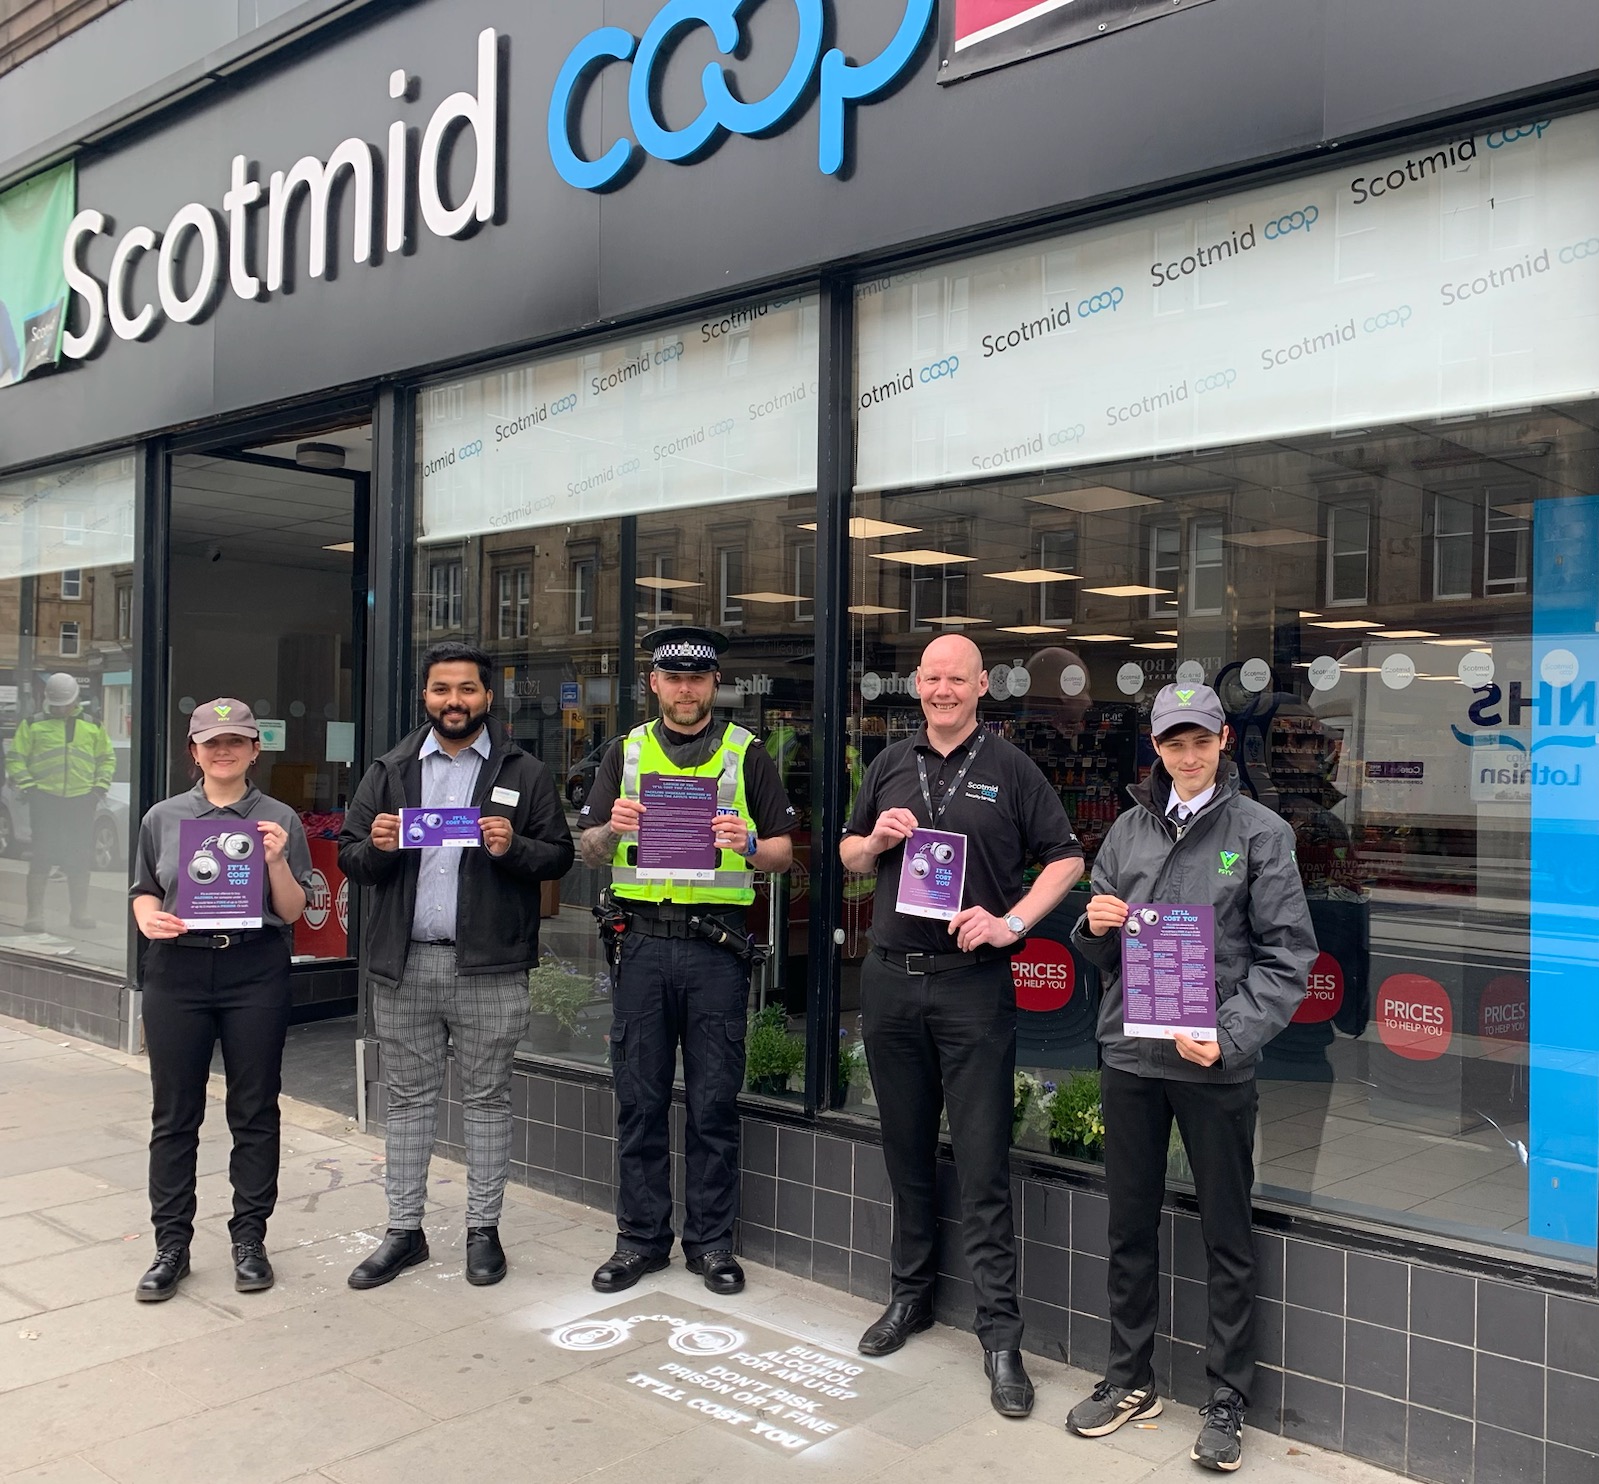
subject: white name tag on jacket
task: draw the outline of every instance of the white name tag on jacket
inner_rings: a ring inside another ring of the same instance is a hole
[[[514,805],[519,801],[520,795],[518,791],[496,786],[492,789],[490,797],[493,803],[508,805]]]

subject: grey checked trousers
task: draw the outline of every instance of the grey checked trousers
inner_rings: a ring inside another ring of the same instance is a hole
[[[509,1167],[512,1127],[510,1076],[514,1051],[528,1025],[529,1006],[527,980],[523,974],[457,975],[454,947],[412,942],[399,987],[375,994],[375,1025],[381,1041],[387,1089],[386,1182],[390,1228],[420,1229],[425,1209],[428,1171],[437,1128],[439,1098],[445,1082],[447,1038],[453,1042],[462,1088],[463,1120],[468,1169],[467,1227],[497,1226]]]

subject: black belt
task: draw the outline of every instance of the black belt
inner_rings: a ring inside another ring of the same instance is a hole
[[[908,974],[926,975],[973,967],[1008,956],[1010,951],[989,947],[970,953],[901,953],[879,948],[873,949],[885,963]]]
[[[647,917],[641,914],[628,913],[628,931],[654,938],[692,940],[700,936],[690,926],[686,919]]]
[[[268,936],[269,930],[251,929],[228,932],[200,933],[188,932],[176,938],[164,940],[174,946],[181,947],[214,950],[221,950],[249,945],[263,940]]]
[[[411,940],[416,944],[423,946],[448,947],[453,948],[456,944],[456,940],[452,938],[447,939],[423,940]]]

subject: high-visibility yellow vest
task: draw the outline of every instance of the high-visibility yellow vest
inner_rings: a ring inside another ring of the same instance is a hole
[[[653,774],[717,778],[717,808],[749,820],[744,773],[745,754],[754,741],[751,731],[728,723],[719,744],[705,763],[692,769],[675,766],[659,741],[653,722],[634,729],[623,741],[623,763],[620,797],[637,799],[642,776]],[[612,863],[612,883],[615,894],[624,900],[746,906],[754,901],[753,871],[747,859],[732,851],[720,850],[717,869],[711,880],[640,879],[636,870],[637,840],[626,836],[617,844]]]
[[[73,718],[41,714],[20,723],[7,754],[6,765],[9,780],[19,789],[37,788],[44,793],[65,798],[80,798],[94,789],[107,790],[113,780],[116,758],[105,729],[76,712]],[[67,740],[67,722],[72,720],[72,739]]]

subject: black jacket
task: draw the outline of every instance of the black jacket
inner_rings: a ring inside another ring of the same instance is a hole
[[[519,746],[499,722],[488,720],[491,750],[480,770],[472,803],[486,814],[510,818],[515,835],[510,849],[499,858],[480,848],[461,851],[456,931],[456,970],[463,975],[526,971],[537,961],[540,912],[539,881],[562,878],[572,864],[575,848],[554,781],[541,762]],[[421,747],[430,729],[424,725],[371,765],[355,792],[339,837],[339,867],[353,883],[373,888],[365,918],[362,967],[381,985],[396,986],[403,972],[410,945],[421,851],[409,850],[382,851],[371,845],[370,832],[374,816],[421,806]],[[494,788],[515,791],[515,803],[491,802]]]
[[[1298,869],[1292,827],[1272,811],[1241,794],[1235,765],[1223,758],[1213,798],[1180,830],[1165,812],[1170,799],[1171,779],[1158,761],[1146,783],[1128,789],[1138,807],[1122,812],[1107,835],[1091,871],[1093,891],[1133,902],[1210,905],[1215,909],[1218,1038],[1223,1059],[1210,1069],[1183,1060],[1171,1041],[1124,1035],[1120,967],[1121,933],[1093,936],[1084,913],[1073,931],[1073,946],[1101,970],[1104,981],[1098,1029],[1105,1064],[1137,1075],[1191,1081],[1239,1082],[1252,1076],[1261,1048],[1288,1024],[1304,997],[1317,946]]]

